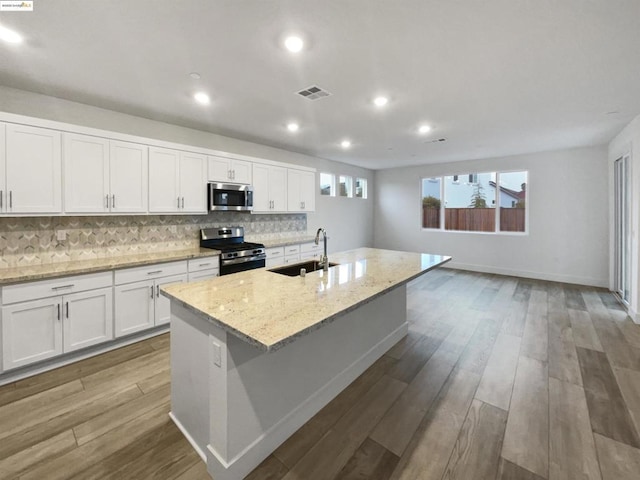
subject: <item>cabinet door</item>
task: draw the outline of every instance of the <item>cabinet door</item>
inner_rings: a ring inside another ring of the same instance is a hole
[[[302,171],[291,169],[287,169],[287,199],[288,211],[302,211],[303,209],[301,191],[302,175]]]
[[[180,156],[180,188],[181,204],[180,211],[192,213],[207,213],[206,180],[206,156],[192,153],[182,152]]]
[[[64,209],[66,213],[100,213],[109,211],[109,141],[98,137],[64,133],[63,138],[64,184]]]
[[[9,193],[8,206],[8,213],[62,213],[61,148],[61,141],[60,132],[48,129],[10,124],[6,125],[6,187]]]
[[[269,196],[272,202],[272,210],[280,212],[287,211],[287,169],[282,167],[269,167]]]
[[[182,274],[180,275],[176,275],[156,280],[155,285],[156,298],[155,311],[155,325],[165,324],[170,322],[170,300],[166,297],[160,294],[160,288],[167,285],[178,283],[183,283],[187,281],[187,274]]]
[[[2,308],[2,346],[4,371],[62,354],[62,338],[61,305],[60,296],[48,299],[40,300],[6,306]]]
[[[7,211],[7,203],[6,180],[6,141],[5,128],[6,128],[4,123],[0,123],[0,213],[3,213]]]
[[[270,170],[268,166],[260,164],[253,164],[253,186],[254,190],[253,194],[254,212],[269,212],[271,209],[271,204],[269,196],[269,174]]]
[[[208,177],[209,181],[228,182],[230,181],[231,162],[228,158],[213,156],[208,156]]]
[[[110,170],[111,212],[124,213],[130,213],[147,212],[148,206],[148,151],[146,146],[133,143],[110,141]]]
[[[154,325],[154,310],[155,290],[153,280],[114,286],[115,298],[115,337],[118,337],[153,327]]]
[[[63,352],[68,352],[100,343],[113,339],[113,292],[111,287],[63,296]]]
[[[300,196],[303,207],[303,211],[310,212],[315,211],[315,203],[316,191],[320,187],[316,185],[315,172],[301,172],[300,179]]]
[[[240,160],[232,160],[231,165],[232,176],[231,181],[235,183],[252,184],[252,163],[248,161]]]
[[[179,177],[180,165],[180,151],[153,147],[149,149],[149,212],[177,212],[180,208]]]

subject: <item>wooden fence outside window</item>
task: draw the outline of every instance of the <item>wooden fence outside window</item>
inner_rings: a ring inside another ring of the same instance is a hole
[[[479,231],[482,232],[495,232],[495,208],[445,208],[445,230]],[[500,208],[500,231],[507,232],[525,232],[525,208]],[[441,209],[432,207],[423,207],[423,228],[440,228],[440,221]]]

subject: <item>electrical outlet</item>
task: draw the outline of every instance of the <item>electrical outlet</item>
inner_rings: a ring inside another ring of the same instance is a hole
[[[61,241],[66,241],[67,237],[67,231],[65,230],[59,229],[61,230],[57,230],[56,236],[57,240],[58,241],[63,242]]]
[[[221,346],[214,342],[212,343],[213,349],[213,362],[216,366],[220,367],[222,366],[221,357]]]
[[[170,233],[177,233],[177,227],[175,225],[171,225],[169,228]]]

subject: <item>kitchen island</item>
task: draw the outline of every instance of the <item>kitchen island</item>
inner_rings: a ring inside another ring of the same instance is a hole
[[[209,473],[217,480],[241,479],[407,333],[406,306],[406,283],[449,261],[451,257],[366,248],[331,255],[330,261],[339,264],[324,271],[309,272],[304,276],[289,277],[264,269],[251,270],[200,282],[164,287],[163,294],[171,299],[171,417],[207,464]]]

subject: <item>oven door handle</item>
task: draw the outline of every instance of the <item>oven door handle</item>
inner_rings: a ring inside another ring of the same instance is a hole
[[[234,258],[235,259],[224,260],[221,262],[221,266],[226,265],[232,265],[244,263],[254,261],[258,261],[266,259],[266,255],[261,255],[257,256],[254,256]]]

